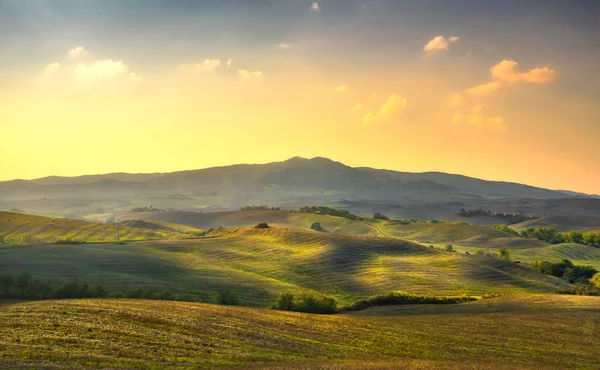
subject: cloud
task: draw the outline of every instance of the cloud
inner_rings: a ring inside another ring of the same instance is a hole
[[[504,85],[498,81],[494,81],[492,82],[483,84],[470,88],[466,90],[467,94],[475,96],[491,96],[499,89]]]
[[[277,46],[282,49],[286,49],[291,48],[291,44],[282,43]]]
[[[316,11],[316,12],[320,11],[320,6],[318,2],[313,2],[310,8],[311,11]]]
[[[60,70],[61,67],[59,63],[57,62],[55,62],[48,65],[44,68],[44,74],[50,74]]]
[[[131,73],[126,65],[121,60],[115,61],[111,59],[102,60],[96,61],[90,64],[77,64],[73,70],[73,74],[76,80],[80,82],[89,82],[105,80],[110,80],[118,78],[126,77],[135,82],[140,82],[144,79],[134,73]]]
[[[407,104],[407,99],[400,95],[391,95],[386,102],[382,105],[377,113],[374,113],[371,111],[366,114],[363,119],[363,123],[368,124],[374,123],[388,118],[405,108]]]
[[[430,40],[424,47],[424,51],[426,55],[430,56],[434,54],[439,51],[448,50],[449,48],[449,44],[454,43],[460,40],[460,38],[456,36],[451,36],[447,38],[444,36],[437,36]]]
[[[72,59],[76,59],[83,56],[87,55],[88,52],[87,51],[83,46],[78,46],[68,51],[68,57]]]
[[[523,73],[519,72],[519,63],[511,60],[503,60],[494,66],[490,70],[493,78],[497,80],[512,83],[523,82],[540,84],[552,82],[556,76],[556,71],[548,67],[539,68],[535,68]]]
[[[463,106],[465,102],[464,101],[464,97],[462,94],[458,93],[451,93],[444,101],[448,107],[455,108],[457,108]]]
[[[341,85],[337,87],[336,86],[335,91],[340,92],[344,92],[348,90],[349,88],[349,86],[347,85]]]
[[[354,106],[353,106],[352,110],[357,111],[362,110],[363,107],[362,103],[358,103]]]
[[[228,68],[232,66],[232,58],[229,58],[226,64]]]
[[[480,96],[491,96],[498,90],[504,86],[512,84],[522,83],[543,84],[553,82],[556,78],[557,71],[548,67],[534,68],[526,72],[519,72],[519,63],[512,60],[504,60],[491,67],[490,71],[494,81],[467,89],[466,91],[469,95]]]
[[[249,71],[244,69],[240,69],[236,72],[238,72],[238,76],[242,78],[261,77],[263,73],[263,72],[259,70],[255,71]]]
[[[467,113],[459,112],[455,112],[452,118],[452,123],[457,124],[468,125],[474,127],[482,127],[494,129],[500,131],[505,131],[507,126],[504,118],[499,116],[486,116],[484,112],[487,108],[484,104],[476,103]]]

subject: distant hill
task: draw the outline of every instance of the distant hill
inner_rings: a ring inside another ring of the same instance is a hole
[[[160,208],[174,208],[184,210],[204,209],[214,207],[222,209],[236,209],[242,206],[256,204],[298,205],[331,203],[342,200],[372,202],[387,204],[413,204],[449,202],[470,203],[490,200],[521,199],[549,199],[572,198],[573,194],[508,182],[487,181],[463,176],[436,172],[412,173],[366,168],[355,168],[324,158],[307,159],[296,157],[286,161],[252,165],[245,164],[160,174],[127,174],[121,173],[73,177],[49,177],[30,181],[22,180],[0,182],[0,209],[22,208],[30,212],[48,213],[66,211],[79,211],[90,214],[96,209],[123,210],[136,204],[153,205]]]
[[[600,217],[576,216],[552,215],[536,219],[513,225],[510,226],[517,230],[522,231],[531,228],[553,228],[561,232],[572,231],[591,231],[600,230]]]

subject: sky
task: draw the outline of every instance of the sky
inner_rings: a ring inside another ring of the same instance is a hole
[[[221,0],[0,0],[0,180],[120,172],[167,172],[241,163],[266,163],[295,157],[326,157],[353,166],[365,166],[413,172],[440,171],[493,180],[511,181],[549,188],[600,194],[600,2],[592,0],[553,1],[397,0]]]

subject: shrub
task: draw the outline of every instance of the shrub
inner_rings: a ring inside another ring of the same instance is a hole
[[[315,231],[324,232],[325,230],[325,228],[324,230],[319,222],[315,222],[310,225],[310,229]]]
[[[324,296],[320,297],[316,297],[311,294],[303,294],[297,299],[295,299],[294,295],[290,293],[282,293],[272,307],[273,309],[319,314],[331,314],[337,312],[337,301],[333,298]]]
[[[478,249],[475,253],[476,256],[483,256],[485,255],[485,251],[481,249]]]
[[[508,261],[510,261],[510,252],[505,248],[500,248],[498,252],[498,258]]]
[[[262,222],[257,224],[253,227],[255,228],[258,229],[263,229],[270,228],[270,227],[266,222]]]

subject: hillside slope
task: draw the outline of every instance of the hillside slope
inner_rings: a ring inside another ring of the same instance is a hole
[[[53,243],[62,241],[73,242],[114,242],[117,238],[117,226],[67,219],[53,218],[9,212],[0,212],[0,244],[47,243]],[[179,232],[155,229],[121,227],[119,231],[121,240],[176,239],[186,238],[190,236]]]
[[[538,219],[532,220],[517,224],[511,225],[511,227],[519,231],[526,230],[530,228],[553,228],[562,232],[573,231],[577,231],[581,232],[585,231],[600,230],[600,217],[582,216],[575,216],[554,215],[550,216],[546,216]]]
[[[357,369],[544,369],[597,368],[600,345],[595,334],[600,315],[596,304],[582,305],[578,308],[558,308],[536,312],[501,312],[482,314],[436,314],[405,317],[356,317],[345,315],[313,315],[246,308],[175,302],[116,300],[68,300],[24,303],[3,306],[0,312],[0,356],[3,366],[14,368],[198,368]],[[581,297],[569,297],[578,304]]]
[[[114,292],[145,285],[182,294],[190,294],[197,299],[213,302],[220,289],[227,288],[236,294],[244,305],[264,307],[270,305],[281,292],[324,294],[337,298],[343,306],[373,295],[398,290],[414,293],[446,296],[525,293],[530,292],[553,292],[557,287],[567,285],[562,280],[543,275],[522,266],[491,257],[468,256],[463,254],[445,252],[397,239],[349,236],[279,228],[263,229],[241,228],[218,230],[201,239],[164,241],[148,241],[117,245],[55,246],[50,245],[0,249],[0,260],[4,261],[3,272],[13,274],[29,271],[49,282],[62,282],[74,277],[93,284],[101,283]]]

